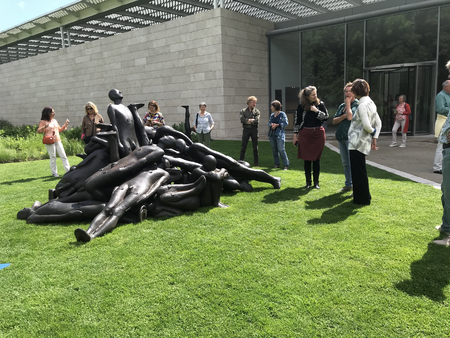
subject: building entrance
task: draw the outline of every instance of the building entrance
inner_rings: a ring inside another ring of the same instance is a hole
[[[434,133],[434,120],[435,114],[434,110],[435,76],[435,62],[429,62],[427,63],[392,65],[369,68],[365,69],[365,77],[368,81],[371,87],[370,96],[377,106],[382,123],[382,132],[391,132],[395,119],[393,112],[399,95],[406,95],[406,101],[411,107],[412,115],[411,113],[408,133],[414,135],[420,133]]]

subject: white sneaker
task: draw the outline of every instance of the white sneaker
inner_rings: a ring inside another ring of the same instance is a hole
[[[391,147],[396,147],[397,146],[397,142],[393,142],[388,146]]]
[[[441,240],[435,240],[432,242],[439,245],[443,245],[448,246],[450,245],[450,237],[446,237],[448,238],[445,238]]]
[[[405,145],[407,144],[403,143],[398,147],[403,148],[407,146]]]

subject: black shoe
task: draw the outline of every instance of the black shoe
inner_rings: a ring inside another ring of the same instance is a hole
[[[305,187],[303,188],[310,189],[311,187],[311,183],[306,183]]]
[[[434,170],[433,172],[437,174],[442,174],[442,170]]]
[[[288,166],[284,166],[284,169],[282,170],[287,171],[288,170]]]
[[[279,165],[275,164],[274,167],[274,169],[279,168]]]
[[[316,189],[320,189],[320,186],[318,184],[314,184],[314,188]]]

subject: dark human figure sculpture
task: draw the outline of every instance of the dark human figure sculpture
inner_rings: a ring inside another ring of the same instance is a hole
[[[140,117],[136,110],[144,105],[138,104],[130,105],[127,107],[122,104],[123,95],[118,89],[111,89],[108,95],[113,102],[114,103],[109,105],[107,110],[108,116],[112,124],[113,131],[115,131],[117,135],[118,141],[119,154],[121,158],[126,156],[139,146],[148,145],[149,141]]]
[[[185,108],[185,133],[190,140],[191,138],[191,132],[190,121],[190,117],[189,106],[187,105],[180,106],[184,108]]]
[[[38,201],[35,202],[31,208],[25,208],[18,212],[17,217],[19,219],[26,219],[28,223],[44,223],[68,221],[80,221],[91,220],[102,211],[105,206],[105,203],[89,200],[76,203],[65,203],[57,200],[53,200],[43,204]]]
[[[99,123],[94,126],[100,130],[85,147],[86,154],[79,154],[83,161],[72,168],[53,189],[49,189],[49,202],[42,204],[36,201],[31,208],[25,208],[18,212],[17,217],[31,223],[38,223],[91,220],[88,230],[78,229],[74,233],[78,241],[87,242],[114,229],[119,222],[139,222],[147,217],[147,212],[154,217],[171,216],[194,210],[201,206],[228,207],[219,201],[223,187],[233,190],[238,189],[251,192],[250,180],[256,180],[272,184],[276,189],[280,189],[280,179],[272,176],[261,170],[251,169],[248,164],[238,162],[230,157],[213,150],[202,144],[193,143],[187,135],[167,126],[163,126],[157,129],[143,126],[137,111],[142,105],[133,103],[127,107],[122,104],[123,95],[116,89],[109,91],[109,97],[114,103],[108,106],[108,115],[112,124]],[[185,106],[187,115],[189,110]]]
[[[189,145],[193,144],[192,140],[185,135],[184,133],[180,132],[169,126],[164,126],[157,129],[153,138],[153,142],[155,143],[159,143],[159,141],[162,137],[167,136],[172,136],[176,139],[183,139],[187,145]]]
[[[207,183],[205,188],[200,195],[200,206],[208,206],[221,207],[225,208],[229,206],[220,202],[220,197],[222,190],[223,184],[223,180],[229,176],[228,172],[224,168],[216,169],[216,159],[211,155],[206,155],[203,159],[203,165],[199,168],[194,169],[191,176],[191,180],[195,180],[202,176],[206,177]]]
[[[195,161],[201,163],[206,155],[211,155],[215,157],[217,162],[217,168],[223,168],[227,170],[232,177],[239,181],[239,180],[244,181],[255,180],[272,184],[275,189],[279,189],[281,180],[279,177],[274,177],[262,170],[249,168],[230,157],[211,149],[200,143],[194,143],[190,146],[186,145],[183,140],[179,139],[177,141],[177,147],[183,154],[187,154]]]
[[[85,180],[87,179],[100,169],[106,166],[110,163],[109,160],[109,154],[102,150],[97,150],[89,155],[72,170],[65,174],[56,186],[55,191],[56,196],[62,198],[67,197],[73,194],[83,187]]]
[[[169,217],[178,215],[186,211],[196,210],[200,205],[200,201],[199,194],[203,191],[207,183],[205,176],[200,176],[195,182],[188,184],[176,184],[164,185],[156,190],[157,197],[148,206],[149,214],[155,217]]]
[[[88,192],[97,200],[102,201],[108,201],[114,188],[146,165],[152,165],[156,168],[155,163],[159,162],[164,154],[163,150],[157,146],[153,145],[147,145],[136,149],[129,155],[116,162],[110,164],[99,170],[85,181],[84,188]]]
[[[102,211],[95,217],[87,231],[79,228],[75,230],[75,235],[78,241],[87,242],[94,238],[102,235],[114,229],[125,212],[133,206],[143,204],[151,195],[155,193],[156,189],[166,182],[170,175],[164,170],[158,168],[154,170],[146,170],[141,172],[133,178],[115,188],[108,203]]]

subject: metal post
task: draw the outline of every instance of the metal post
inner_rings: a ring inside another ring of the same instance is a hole
[[[63,27],[60,27],[61,43],[63,49],[65,48],[64,35],[64,31]]]
[[[214,0],[213,3],[214,9],[218,8],[218,0]]]
[[[68,27],[66,30],[66,31],[68,43],[68,47],[72,47],[71,46],[70,31]]]

